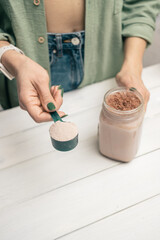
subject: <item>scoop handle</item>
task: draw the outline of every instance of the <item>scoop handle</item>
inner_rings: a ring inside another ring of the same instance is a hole
[[[63,121],[57,112],[58,111],[53,111],[55,112],[50,112],[50,114],[54,122],[60,121],[63,122]]]

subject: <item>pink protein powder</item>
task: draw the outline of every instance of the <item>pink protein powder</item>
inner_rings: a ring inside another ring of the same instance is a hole
[[[58,141],[68,141],[76,137],[78,133],[78,131],[77,127],[74,123],[70,122],[64,122],[58,121],[54,123],[53,123],[50,128],[49,130],[50,134],[50,136],[54,139]]]

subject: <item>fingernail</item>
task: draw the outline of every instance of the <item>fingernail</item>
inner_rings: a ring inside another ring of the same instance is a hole
[[[47,108],[50,110],[55,110],[56,107],[55,106],[52,102],[50,102],[47,104]]]
[[[64,89],[62,87],[61,91],[61,95],[63,98]]]
[[[62,86],[60,85],[59,84],[58,89],[62,89]]]
[[[62,118],[67,117],[69,115],[67,114],[61,117]]]
[[[133,91],[137,90],[135,89],[137,88],[132,87],[128,90]]]

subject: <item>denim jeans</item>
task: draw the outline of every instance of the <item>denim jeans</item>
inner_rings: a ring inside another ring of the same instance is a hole
[[[79,86],[83,79],[84,71],[84,44],[85,34],[84,30],[79,32],[67,33],[60,34],[48,33],[48,38],[49,58],[50,62],[51,78],[51,84],[54,85],[61,85],[64,89],[65,92],[68,91],[75,89]]]

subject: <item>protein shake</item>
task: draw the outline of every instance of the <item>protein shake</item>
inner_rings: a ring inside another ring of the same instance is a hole
[[[128,162],[133,159],[137,152],[139,145],[141,133],[142,125],[144,114],[144,104],[143,99],[140,93],[136,90],[132,91],[126,88],[120,87],[122,88],[116,88],[112,89],[105,94],[101,112],[99,120],[99,149],[102,154],[110,158],[124,162]]]

